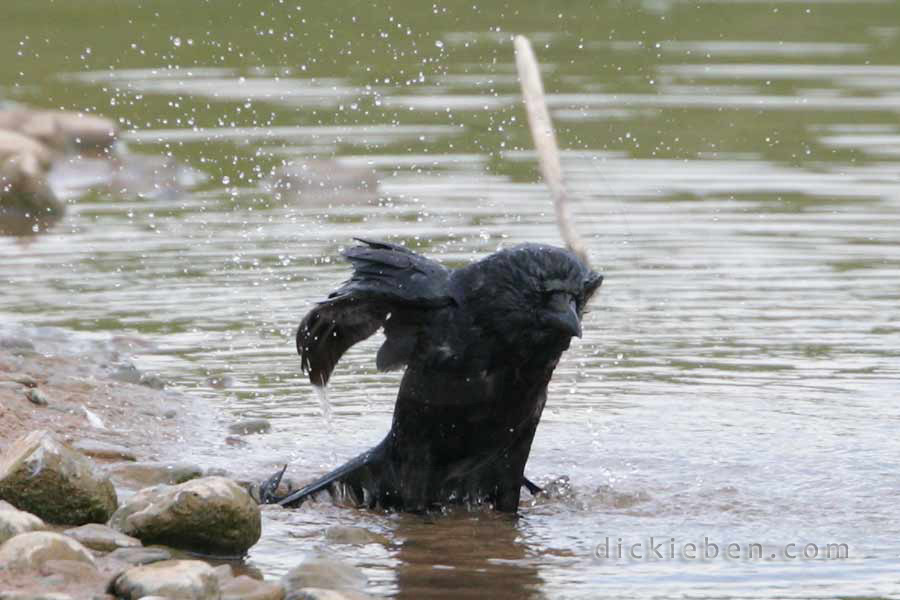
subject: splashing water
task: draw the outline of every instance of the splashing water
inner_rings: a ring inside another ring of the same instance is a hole
[[[323,418],[329,433],[334,433],[334,428],[332,408],[328,397],[327,388],[324,386],[313,386],[314,389],[319,400]]]

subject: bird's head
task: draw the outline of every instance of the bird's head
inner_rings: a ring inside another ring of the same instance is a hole
[[[565,349],[572,337],[582,337],[582,318],[586,305],[602,283],[602,276],[588,268],[571,252],[557,247],[534,244],[524,244],[497,252],[465,268],[465,275],[460,281],[466,304],[473,310],[478,325],[490,331],[509,345],[544,344]]]

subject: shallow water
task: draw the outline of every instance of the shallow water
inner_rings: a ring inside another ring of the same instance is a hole
[[[614,2],[578,7],[539,4],[524,11],[493,3],[448,7],[407,3],[331,6],[254,3],[225,10],[199,3],[57,2],[51,7],[7,0],[0,29],[0,97],[49,107],[88,108],[122,120],[130,152],[172,156],[202,175],[181,181],[187,190],[125,199],[100,192],[70,201],[68,216],[50,232],[26,242],[0,238],[0,319],[104,333],[135,332],[151,338],[164,352],[136,357],[140,367],[161,372],[207,403],[208,412],[177,451],[179,457],[263,478],[284,461],[299,480],[323,472],[378,441],[387,430],[399,375],[374,372],[374,338],[347,353],[330,385],[331,426],[323,420],[320,400],[300,374],[292,336],[304,312],[348,274],[338,252],[358,235],[402,242],[454,266],[522,240],[559,244],[548,193],[538,180],[519,100],[508,31],[530,33],[541,61],[580,229],[606,279],[579,340],[559,365],[526,473],[541,484],[568,477],[552,497],[524,505],[519,519],[465,512],[431,518],[352,511],[320,502],[295,511],[266,510],[264,536],[248,560],[270,576],[280,575],[311,549],[338,556],[364,568],[375,594],[403,597],[826,597],[900,594],[900,524],[896,518],[900,447],[900,10],[894,2]],[[264,181],[280,160],[339,159],[342,167],[377,172],[378,194],[277,196]],[[766,560],[597,560],[597,543],[645,543],[650,536],[678,543],[761,544]],[[268,417],[275,430],[239,449],[224,444],[225,427],[239,416]],[[789,544],[849,544],[847,560],[788,560],[782,550]],[[352,547],[329,541],[324,529],[335,524],[364,527],[385,537],[384,542]],[[234,385],[217,390],[208,378],[230,374]]]

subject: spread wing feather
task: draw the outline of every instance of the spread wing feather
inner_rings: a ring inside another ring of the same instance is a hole
[[[336,364],[347,349],[372,335],[384,325],[387,339],[378,354],[377,367],[383,370],[402,367],[407,362],[422,324],[428,319],[430,312],[453,303],[447,288],[449,272],[446,268],[401,246],[359,239],[363,245],[351,247],[343,253],[353,267],[352,277],[308,313],[298,328],[296,342],[302,368],[315,386],[326,385]]]

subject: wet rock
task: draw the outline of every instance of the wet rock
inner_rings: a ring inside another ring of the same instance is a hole
[[[42,171],[46,172],[52,163],[53,153],[49,147],[37,140],[7,127],[3,127],[0,122],[0,162],[13,159],[25,155],[30,155],[34,157]]]
[[[47,560],[40,566],[40,573],[45,576],[44,582],[48,584],[52,582],[66,584],[82,583],[94,580],[99,588],[103,587],[100,580],[101,578],[97,568],[92,564],[77,560]]]
[[[24,338],[6,337],[0,337],[0,347],[8,350],[23,349],[29,352],[34,352],[35,348],[32,342]],[[5,379],[25,387],[32,388],[37,387],[38,383],[33,377],[25,373],[9,373],[3,375]]]
[[[128,536],[105,525],[95,524],[93,523],[66,530],[62,533],[78,541],[83,545],[91,549],[103,552],[110,552],[119,548],[140,547],[142,543],[138,539]]]
[[[39,110],[24,108],[16,108],[0,111],[0,129],[17,132],[32,139],[37,140],[59,152],[74,151],[103,151],[109,149],[116,141],[118,129],[112,120],[86,113],[78,112]]]
[[[168,560],[147,565],[132,567],[117,577],[112,586],[118,598],[126,600],[135,600],[155,595],[170,599],[199,600],[219,600],[222,595],[214,569],[204,562],[195,560]]]
[[[115,143],[118,133],[118,128],[112,120],[95,115],[79,112],[56,112],[52,113],[67,144],[72,142],[80,150],[104,150],[109,148]]]
[[[95,562],[90,551],[74,539],[57,533],[44,531],[37,531],[16,535],[5,542],[0,548],[0,566],[12,570],[39,570],[49,561],[78,561],[94,566]]]
[[[163,484],[178,484],[204,476],[203,469],[198,466],[184,463],[134,462],[136,463],[116,465],[110,468],[109,472],[111,477],[117,484],[140,488]]]
[[[156,374],[144,373],[141,378],[140,384],[157,390],[163,390],[166,386],[166,382]]]
[[[263,186],[267,191],[278,194],[283,197],[290,197],[309,202],[335,201],[342,202],[363,202],[375,199],[378,195],[378,183],[376,170],[368,167],[356,167],[334,160],[321,160],[299,159],[287,163],[276,169],[272,176],[265,181]]]
[[[285,591],[285,600],[298,600],[310,597],[318,598],[323,596],[308,596],[308,588],[318,588],[324,590],[335,590],[348,593],[362,593],[367,583],[367,579],[361,570],[356,567],[331,558],[318,555],[310,555],[282,577],[281,583]],[[345,598],[348,596],[338,596],[338,598]]]
[[[259,434],[271,432],[271,423],[265,419],[258,418],[254,419],[245,419],[232,424],[229,427],[229,433],[240,435]]]
[[[117,460],[136,461],[136,456],[132,450],[120,445],[95,440],[85,439],[74,442],[71,446],[73,449],[91,457],[103,459]]]
[[[127,152],[123,147],[117,147],[114,155],[108,159],[87,158],[83,156],[56,163],[50,175],[55,188],[60,189],[71,195],[80,195],[90,190],[123,198],[136,198],[173,201],[184,195],[186,191],[208,180],[209,175],[180,162],[170,156]]]
[[[111,379],[125,383],[139,384],[142,374],[133,363],[123,363],[113,367],[109,375]]]
[[[10,504],[4,501],[0,501],[0,544],[19,534],[34,531],[46,530],[46,526],[42,520],[34,515],[24,511],[20,511]]]
[[[159,390],[164,389],[165,383],[159,376],[141,372],[133,363],[128,362],[116,365],[110,373],[110,378],[120,382],[146,386]]]
[[[235,436],[227,436],[225,439],[225,444],[229,446],[236,447],[245,447],[249,445],[248,443],[239,437]]]
[[[221,376],[211,376],[207,378],[207,382],[212,388],[221,390],[229,388],[234,386],[235,381],[233,377],[229,375],[223,375]]]
[[[49,227],[62,217],[64,206],[57,198],[47,181],[47,175],[52,155],[46,147],[30,138],[11,131],[0,129],[0,233],[15,235],[29,235]]]
[[[32,403],[38,406],[49,406],[49,401],[46,395],[40,390],[36,388],[28,388],[25,393],[25,397]]]
[[[224,581],[220,581],[220,585],[222,596],[222,600],[282,600],[284,597],[284,590],[280,585],[273,583],[262,581],[243,575],[232,578],[228,578]]]
[[[109,525],[146,543],[157,543],[187,550],[217,555],[240,556],[255,543],[261,535],[261,518],[258,505],[245,490],[232,480],[213,476],[189,481],[175,486],[161,485],[139,491],[111,517]]]
[[[228,564],[221,564],[212,568],[221,586],[223,582],[228,580],[232,578],[233,574],[232,567]]]
[[[0,498],[5,499],[18,508],[30,512],[51,523],[78,525],[91,522],[105,522],[117,508],[117,498],[115,490],[108,477],[97,472],[89,459],[57,441],[53,435],[46,431],[35,431],[17,440],[7,448],[0,458]]]
[[[388,539],[384,536],[370,531],[361,527],[355,527],[335,525],[327,528],[324,535],[325,539],[333,543],[342,544],[363,545],[373,543],[385,545],[388,544]]]
[[[134,547],[132,548],[121,548],[111,551],[106,557],[106,559],[119,561],[134,565],[143,565],[172,559],[172,553],[164,548],[154,547]]]

